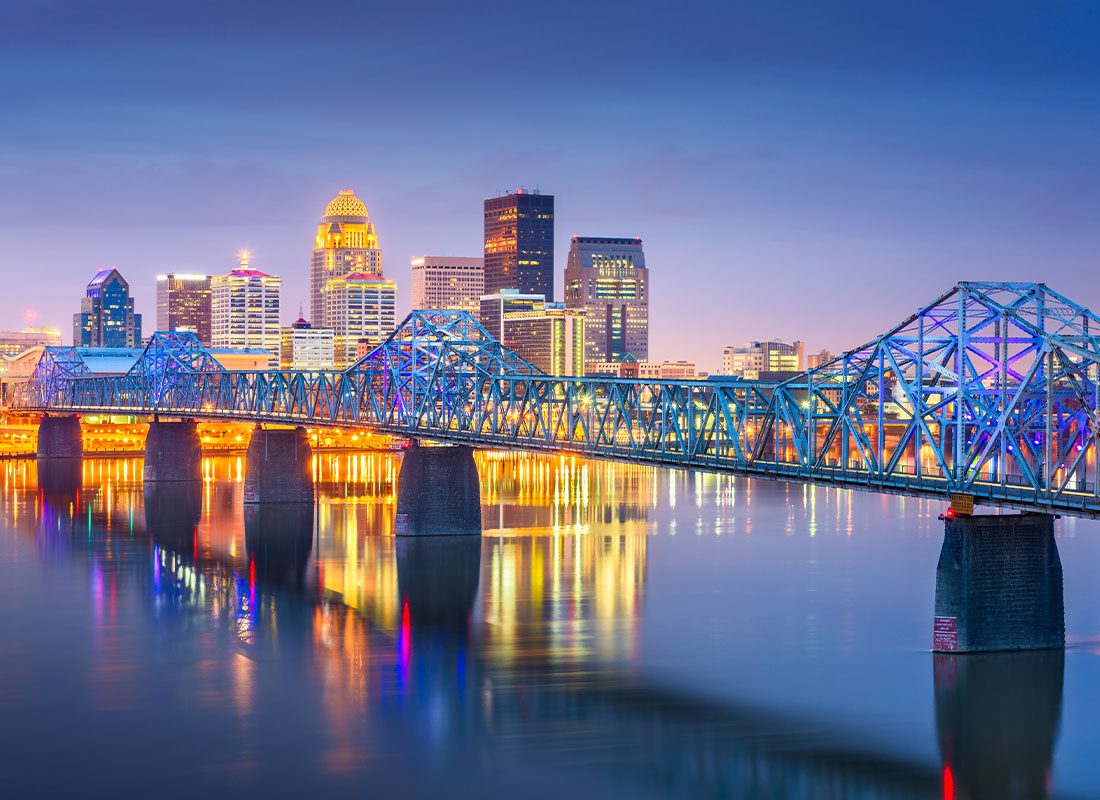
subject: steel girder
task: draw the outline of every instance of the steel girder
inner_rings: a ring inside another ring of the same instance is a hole
[[[156,334],[139,363],[125,376],[96,376],[57,366],[67,361],[51,352],[21,396],[24,408],[176,414],[305,424],[362,426],[385,432],[488,446],[571,451],[587,455],[922,494],[969,493],[978,500],[1090,515],[1100,515],[1097,453],[1100,320],[1087,309],[1036,283],[961,283],[882,336],[819,367],[784,382],[642,380],[550,377],[497,342],[466,312],[413,312],[386,341],[344,372],[228,371],[221,369],[197,343]]]

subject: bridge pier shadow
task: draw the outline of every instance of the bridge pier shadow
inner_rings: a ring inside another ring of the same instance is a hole
[[[957,655],[940,654],[934,655],[934,684],[937,733],[944,766],[944,782],[953,785],[955,796],[962,798],[997,798],[1003,800],[1050,797],[1051,765],[1060,722],[1063,695],[1064,651],[1058,650]]]
[[[410,623],[414,631],[432,630],[465,636],[479,587],[482,542],[480,537],[468,536],[399,537],[395,544],[399,593],[403,608],[408,609]]]
[[[159,544],[177,552],[190,553],[194,548],[195,532],[201,516],[202,502],[202,483],[195,481],[152,481],[143,484],[146,529]]]
[[[304,589],[306,581],[306,572],[312,553],[314,534],[314,506],[308,503],[257,503],[244,505],[244,518],[246,550],[256,569],[257,577],[268,585]]]

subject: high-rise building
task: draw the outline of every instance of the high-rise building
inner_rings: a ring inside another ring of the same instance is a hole
[[[262,349],[270,354],[269,364],[277,366],[280,355],[280,302],[281,278],[269,275],[249,266],[249,253],[241,253],[239,267],[223,275],[211,277],[211,338],[213,347],[228,348]]]
[[[770,341],[755,341],[741,347],[728,346],[723,349],[723,375],[738,375],[751,380],[759,379],[761,374],[767,372],[796,372],[804,369],[804,342],[786,343],[776,340]]]
[[[318,328],[336,328],[335,321],[328,316],[329,306],[324,295],[331,279],[357,273],[382,274],[382,256],[374,226],[369,217],[367,208],[351,188],[340,191],[326,206],[317,229],[310,271],[310,311],[313,324]]]
[[[280,368],[286,370],[316,371],[333,369],[335,353],[333,330],[313,328],[309,322],[300,317],[292,325],[281,329]]]
[[[465,310],[477,317],[480,297],[484,294],[484,258],[421,256],[412,259],[412,309],[417,310]]]
[[[0,355],[15,356],[33,347],[46,346],[60,346],[62,342],[61,332],[57,329],[28,327],[18,331],[0,331]]]
[[[195,334],[203,345],[211,345],[211,292],[209,275],[185,274],[157,275],[157,331],[189,331]]]
[[[583,310],[585,314],[586,362],[593,363],[620,361],[628,355],[640,363],[648,359],[648,275],[641,239],[573,236],[571,240],[565,275],[565,301],[569,308]]]
[[[549,375],[582,377],[585,373],[584,350],[584,314],[567,308],[563,303],[545,303],[541,307],[522,311],[513,311],[504,313],[502,343],[507,347]]]
[[[324,290],[324,296],[327,302],[326,319],[330,320],[335,336],[335,362],[337,368],[343,368],[355,362],[361,340],[365,339],[373,345],[379,344],[392,333],[396,325],[396,283],[379,275],[363,272],[354,272],[346,275],[330,278]]]
[[[806,357],[806,369],[813,369],[823,365],[833,360],[836,357],[830,350],[824,349],[815,354],[811,354]]]
[[[80,311],[74,315],[73,337],[74,345],[90,347],[139,347],[142,339],[140,314],[135,313],[134,300],[130,297],[128,283],[115,268],[101,269],[87,286],[85,296],[81,300]]]
[[[491,294],[503,289],[515,289],[524,294],[541,294],[549,301],[554,301],[554,196],[527,192],[520,188],[517,192],[484,201],[484,244],[485,294]]]
[[[542,309],[546,302],[546,298],[540,294],[525,294],[515,289],[501,289],[491,294],[483,295],[479,301],[479,311],[478,318],[483,327],[495,338],[499,341],[503,341],[503,321],[505,314]]]

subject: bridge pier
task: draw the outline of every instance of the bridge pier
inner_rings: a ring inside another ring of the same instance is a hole
[[[79,418],[75,415],[55,416],[45,415],[39,423],[37,440],[37,455],[39,459],[53,459],[58,458],[79,459],[83,456],[82,436]]]
[[[201,481],[201,444],[195,420],[163,421],[154,419],[149,425],[145,446],[143,477],[145,482],[172,481]]]
[[[466,446],[425,447],[414,441],[403,457],[399,474],[395,534],[400,535],[481,535],[480,483],[472,449]]]
[[[1025,513],[998,515],[956,515],[945,520],[945,536],[937,568],[933,649],[938,652],[977,652],[1065,648],[1062,568],[1053,532],[1053,515]]]
[[[246,455],[244,486],[244,503],[313,503],[314,491],[311,446],[304,427],[292,429],[264,429],[257,427],[253,432]]]

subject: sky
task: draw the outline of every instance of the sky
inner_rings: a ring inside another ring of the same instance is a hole
[[[0,330],[34,323],[59,327],[68,339],[84,285],[101,266],[117,266],[130,283],[147,332],[155,326],[155,275],[166,272],[225,272],[243,247],[253,251],[252,265],[283,278],[283,320],[305,305],[310,249],[322,209],[339,188],[355,188],[376,223],[386,274],[397,281],[399,313],[408,308],[412,256],[482,254],[482,199],[522,186],[555,195],[557,292],[571,235],[641,236],[650,270],[650,359],[687,359],[717,369],[723,345],[768,338],[803,339],[809,352],[850,349],[885,331],[960,280],[1036,280],[1100,310],[1100,2],[813,1],[634,2],[333,2],[86,0],[0,0]]]

